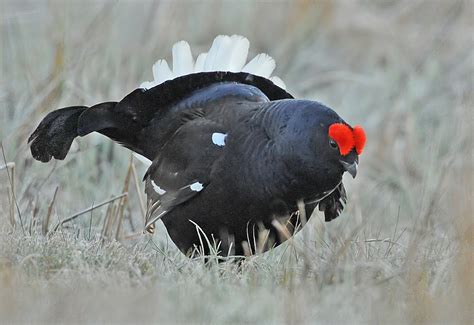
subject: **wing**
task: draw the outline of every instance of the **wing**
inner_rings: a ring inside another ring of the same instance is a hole
[[[338,217],[343,210],[347,200],[346,192],[342,181],[335,190],[329,195],[319,202],[319,210],[324,212],[325,217],[325,221],[328,222]]]
[[[220,124],[206,118],[200,109],[196,109],[193,114],[194,118],[184,123],[162,148],[159,155],[150,167],[145,176],[146,185],[145,189],[148,199],[148,209],[145,228],[150,229],[153,223],[171,211],[175,207],[188,201],[204,190],[211,180],[210,176],[215,163],[222,155],[225,149],[226,129]]]
[[[254,110],[269,102],[268,96],[255,86],[231,82],[225,82],[211,85],[193,92],[190,96],[184,98],[170,105],[160,117],[151,120],[147,128],[142,131],[145,135],[143,147],[154,160],[145,176],[146,192],[148,199],[148,208],[146,222],[146,230],[152,230],[154,222],[167,214],[177,206],[190,200],[199,194],[212,181],[210,176],[217,161],[223,156],[227,136],[242,118],[253,114]]]

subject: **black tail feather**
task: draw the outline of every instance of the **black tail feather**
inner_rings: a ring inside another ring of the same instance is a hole
[[[138,125],[134,122],[132,118],[125,116],[115,110],[116,102],[105,102],[93,106],[89,108],[84,106],[76,106],[59,109],[48,114],[41,122],[37,128],[30,137],[28,141],[31,145],[31,151],[34,158],[43,162],[47,162],[54,158],[61,160],[65,158],[69,150],[73,140],[78,136],[84,136],[95,131],[105,135],[110,138],[139,153],[143,152],[137,146]]]
[[[31,143],[31,153],[35,159],[44,162],[50,161],[52,157],[61,160],[65,158],[75,137],[78,136],[77,128],[79,116],[88,108],[83,106],[76,106],[72,107],[68,107],[57,110],[50,113],[44,118],[37,128],[28,139],[28,143]]]
[[[77,127],[79,136],[84,136],[95,131],[100,133],[128,148],[140,154],[144,154],[140,146],[140,142],[139,138],[142,125],[137,122],[134,114],[125,114],[119,110],[117,110],[117,102],[105,102],[93,106],[86,110],[79,118]]]
[[[88,109],[80,115],[77,125],[78,135],[80,136],[84,136],[92,132],[107,129],[119,129],[125,127],[128,121],[122,119],[121,116],[114,111],[117,102],[105,102],[93,106]]]

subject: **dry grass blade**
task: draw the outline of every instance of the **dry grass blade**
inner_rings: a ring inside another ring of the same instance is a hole
[[[299,200],[297,201],[298,215],[298,220],[301,221],[297,223],[301,223],[301,227],[303,227],[307,222],[307,218],[306,213],[305,204],[303,200]],[[299,228],[296,224],[295,226],[295,230]]]
[[[29,221],[28,233],[31,235],[36,224],[37,217],[39,210],[38,198],[36,197],[33,203],[32,214],[32,215]]]
[[[121,238],[123,240],[131,240],[139,238],[145,234],[142,232],[137,232],[135,233],[131,233],[133,234],[126,235]]]
[[[258,240],[257,244],[256,253],[259,254],[263,253],[268,247],[267,246],[269,240],[270,230],[266,229],[265,229],[263,225],[259,225]]]
[[[7,195],[9,210],[9,222],[11,227],[15,229],[16,223],[14,215],[14,204],[13,199],[11,195],[11,191],[9,186],[7,189]]]
[[[106,232],[108,228],[109,223],[114,210],[115,206],[113,202],[111,202],[107,207],[107,208],[104,219],[101,232],[101,237],[104,238],[107,236]]]
[[[208,236],[202,229],[198,224],[191,220],[189,220],[195,227],[195,229],[199,238],[200,243],[203,255],[204,255],[204,246],[205,248],[204,243],[202,239],[203,236],[205,240],[208,248],[210,252],[210,255],[214,255],[214,256],[218,254],[218,248],[215,244],[215,242],[211,243]]]
[[[53,208],[55,202],[59,187],[57,186],[53,195],[53,197],[48,207],[48,210],[46,216],[43,221],[42,227],[42,231],[43,235],[46,235],[48,232],[49,225],[52,212]]]
[[[8,168],[11,169],[15,167],[15,163],[13,162],[8,162],[7,164],[0,166],[0,171],[1,171]]]
[[[86,209],[74,214],[58,223],[53,230],[53,232],[57,231],[58,228],[64,224],[71,221],[84,214],[93,210],[122,198],[127,196],[128,194],[129,193],[125,192],[110,199],[102,202],[96,205],[92,205],[92,206]]]
[[[126,197],[125,197],[120,200],[119,199],[117,210],[117,215],[115,219],[117,220],[117,224],[115,234],[115,239],[118,240],[120,239],[120,235],[121,233],[123,221],[124,211],[127,201]]]
[[[13,201],[19,216],[20,224],[23,233],[25,233],[25,231],[21,214],[19,206],[16,198],[15,191],[15,183],[14,174],[15,164],[13,163],[7,163],[7,162],[3,145],[3,142],[0,142],[0,145],[4,162],[5,169],[7,173],[8,180],[10,184],[11,189],[12,201]],[[9,171],[10,167],[12,171],[11,175]],[[12,214],[14,219],[14,211],[10,213]],[[12,209],[12,205],[10,205],[10,209]],[[12,224],[16,224],[13,221]]]
[[[122,227],[124,212],[124,210],[128,200],[128,196],[125,196],[119,201],[118,206],[118,210],[117,212],[118,214],[116,218],[117,220],[117,226],[115,234],[115,239],[117,240],[119,239]],[[127,172],[124,182],[122,190],[122,192],[128,192],[130,181],[132,175],[133,165],[133,156],[131,155]]]
[[[103,237],[106,238],[110,238],[112,237],[113,229],[117,218],[118,208],[119,204],[115,202],[111,204],[111,206],[110,213],[104,228],[103,231]]]
[[[282,240],[290,240],[292,236],[286,227],[279,222],[278,220],[274,219],[272,222],[272,224],[279,233],[279,234],[282,238]]]
[[[146,215],[146,206],[142,191],[140,187],[140,183],[136,170],[134,162],[132,161],[131,165],[134,178],[135,187],[136,189],[140,205],[140,208],[143,216],[143,220],[145,223]]]
[[[15,202],[15,205],[11,204],[10,203],[10,208],[11,224],[14,225],[15,223],[15,207],[17,204],[15,194],[16,193],[15,188],[15,167],[16,167],[15,163],[10,163],[11,177],[11,192],[12,202]],[[20,212],[18,212],[18,213],[20,217]],[[10,164],[6,164],[7,166]]]
[[[371,243],[378,242],[387,243],[391,245],[392,246],[398,245],[402,247],[405,247],[399,243],[396,242],[391,240],[390,238],[386,238],[384,239],[367,239],[363,241],[366,243]]]

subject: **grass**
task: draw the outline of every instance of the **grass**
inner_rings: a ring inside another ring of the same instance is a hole
[[[0,133],[4,156],[0,161],[0,318],[7,322],[72,322],[255,323],[472,323],[474,319],[473,237],[473,81],[473,4],[469,1],[420,0],[392,2],[351,1],[241,2],[194,1],[162,2],[101,2],[26,1],[18,2],[0,1],[1,28]],[[97,135],[76,140],[66,160],[42,164],[33,160],[26,144],[27,137],[46,113],[59,107],[120,99],[151,75],[151,64],[158,58],[170,56],[171,43],[186,38],[197,52],[206,48],[219,33],[240,33],[250,38],[252,55],[264,50],[277,60],[277,73],[296,96],[320,101],[332,107],[351,124],[362,124],[368,133],[367,149],[361,157],[359,176],[345,181],[350,201],[341,217],[327,225],[317,213],[296,237],[275,250],[246,259],[239,268],[234,262],[215,263],[213,256],[207,266],[202,258],[186,259],[171,243],[161,225],[153,237],[141,234],[143,222],[141,177],[145,169],[137,162],[131,162],[129,152]],[[128,194],[84,213],[86,209],[123,194]]]

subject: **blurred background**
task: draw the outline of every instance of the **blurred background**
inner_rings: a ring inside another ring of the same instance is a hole
[[[160,309],[144,296],[131,296],[143,306],[150,306],[165,321],[253,321],[286,322],[342,321],[349,318],[357,322],[416,322],[448,320],[463,323],[473,319],[474,302],[473,257],[473,114],[474,30],[472,1],[425,0],[379,1],[358,0],[322,1],[19,1],[0,0],[0,137],[4,154],[0,158],[0,253],[0,299],[16,287],[25,289],[1,309],[12,320],[64,320],[67,314],[77,320],[146,320],[141,310],[114,307],[130,306],[125,298],[118,303],[98,294],[108,302],[86,315],[63,305],[58,309],[44,303],[34,315],[22,315],[16,303],[33,304],[37,294],[57,302],[66,296],[71,274],[88,284],[98,282],[106,288],[117,283],[120,291],[124,283],[133,287],[150,281],[148,295],[165,301]],[[163,230],[154,237],[166,259],[158,260],[140,233],[143,221],[140,206],[141,183],[129,179],[141,179],[146,169],[135,161],[136,177],[130,171],[130,152],[98,135],[77,139],[66,159],[45,164],[32,160],[27,143],[28,136],[47,113],[63,106],[89,105],[108,100],[120,100],[143,81],[152,79],[151,66],[159,58],[170,59],[172,43],[187,39],[195,57],[208,49],[217,34],[242,34],[250,40],[250,57],[265,51],[277,61],[276,75],[282,78],[294,97],[320,101],[336,110],[349,124],[361,124],[369,136],[357,179],[345,179],[349,202],[342,217],[327,225],[317,214],[290,245],[310,247],[310,261],[297,260],[301,253],[295,248],[296,261],[280,264],[288,246],[256,258],[247,273],[229,272],[215,288],[205,267],[193,274],[194,262],[184,261],[168,241]],[[60,232],[46,235],[58,222],[79,211],[127,191],[129,197],[68,222]],[[199,279],[206,279],[196,292],[212,295],[216,310],[176,289],[184,284],[193,286]],[[179,316],[171,312],[177,300],[188,301],[188,308]],[[285,280],[305,269],[310,273],[289,287]],[[235,292],[233,299],[215,300],[216,292]],[[170,284],[161,294],[154,285],[165,278]],[[273,288],[287,298],[272,305]],[[75,303],[86,304],[88,292],[74,298]],[[252,316],[245,318],[235,306],[244,306]],[[176,272],[175,261],[190,272]],[[121,218],[112,218],[113,209],[121,209]],[[94,249],[103,253],[103,259],[89,252]],[[31,291],[39,282],[44,291]]]

